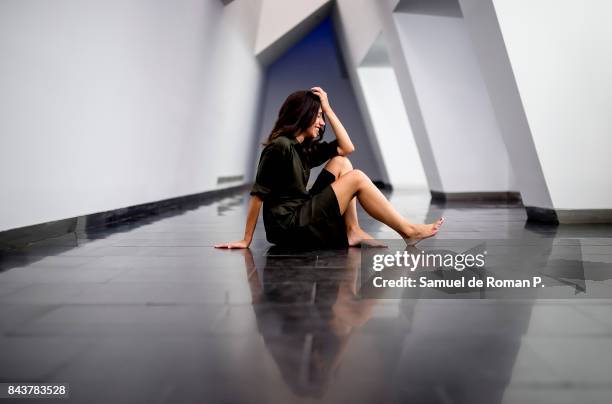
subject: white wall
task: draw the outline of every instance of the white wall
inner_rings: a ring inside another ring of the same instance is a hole
[[[0,3],[0,153],[0,230],[8,229],[215,189],[217,176],[246,174],[250,157],[262,72],[253,55],[255,24],[249,0],[235,0],[224,8],[220,1],[202,0],[166,1],[162,0],[106,1],[57,0],[52,2],[29,0],[5,0]]]
[[[380,31],[380,24],[376,17],[377,3],[366,0],[336,0],[333,9],[333,19],[342,58],[347,74],[355,95],[355,99],[363,120],[365,132],[370,140],[373,156],[384,181],[390,183],[390,179],[380,146],[377,141],[375,132],[357,70],[361,62],[376,39]]]
[[[506,150],[467,30],[462,16],[437,15],[418,12],[401,12],[394,14],[405,59],[408,67],[421,114],[440,178],[440,189],[432,183],[432,190],[446,192],[482,192],[515,190],[515,185]]]
[[[396,7],[399,0],[376,1],[377,8],[370,14],[370,19],[374,21],[373,23],[379,25],[382,35],[382,39],[386,45],[390,64],[394,71],[397,80],[398,86],[409,121],[415,141],[417,145],[429,188],[438,190],[442,188],[440,177],[423,119],[415,92],[409,69],[407,65],[397,26],[393,17],[393,11]]]
[[[345,57],[347,65],[357,67],[362,61],[379,35],[382,27],[382,23],[378,17],[379,0],[374,1],[370,0],[336,0],[336,12],[338,16],[337,20],[342,37],[344,46],[343,53]]]
[[[419,154],[406,113],[393,69],[389,66],[379,66],[375,67],[358,67],[358,72],[368,108],[380,149],[383,156],[391,184],[396,188],[427,189],[427,182]]]
[[[605,0],[530,0],[494,0],[494,7],[533,139],[554,207],[558,209],[612,209],[612,161],[609,154],[612,149],[612,27],[610,21],[612,2]]]
[[[542,168],[536,151],[512,69],[507,55],[503,38],[501,34],[492,2],[488,0],[460,0],[461,8],[480,68],[488,90],[489,95],[506,147],[521,196],[524,205],[545,208],[553,208],[547,185],[543,175]]]

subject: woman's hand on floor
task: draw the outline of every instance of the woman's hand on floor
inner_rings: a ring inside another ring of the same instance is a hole
[[[244,249],[249,248],[250,243],[246,240],[245,241],[244,239],[239,241],[227,243],[219,244],[214,245],[215,248],[239,249]]]

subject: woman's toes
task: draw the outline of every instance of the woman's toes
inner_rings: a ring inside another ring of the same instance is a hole
[[[445,220],[445,218],[444,217],[440,217],[434,224],[434,228],[436,231],[440,229]]]

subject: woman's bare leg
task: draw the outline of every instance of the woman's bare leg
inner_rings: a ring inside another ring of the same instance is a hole
[[[381,192],[363,172],[359,170],[352,170],[339,178],[331,185],[334,191],[338,200],[342,214],[349,209],[351,200],[356,196],[363,207],[369,215],[387,225],[399,233],[407,242],[412,243],[425,238],[435,235],[443,222],[442,218],[438,219],[435,223],[424,225],[418,225],[412,224],[402,217]]]
[[[350,246],[355,246],[360,244],[364,240],[371,240],[374,238],[363,230],[358,223],[357,204],[357,198],[353,197],[350,202],[348,207],[343,215],[347,231],[347,236]],[[335,176],[337,179],[353,170],[353,166],[348,158],[343,156],[335,156],[325,166],[324,168]]]

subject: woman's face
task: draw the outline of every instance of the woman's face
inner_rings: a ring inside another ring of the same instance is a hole
[[[305,132],[306,137],[314,138],[318,137],[320,130],[325,126],[325,122],[323,116],[322,109],[319,107],[317,115],[315,121]]]

